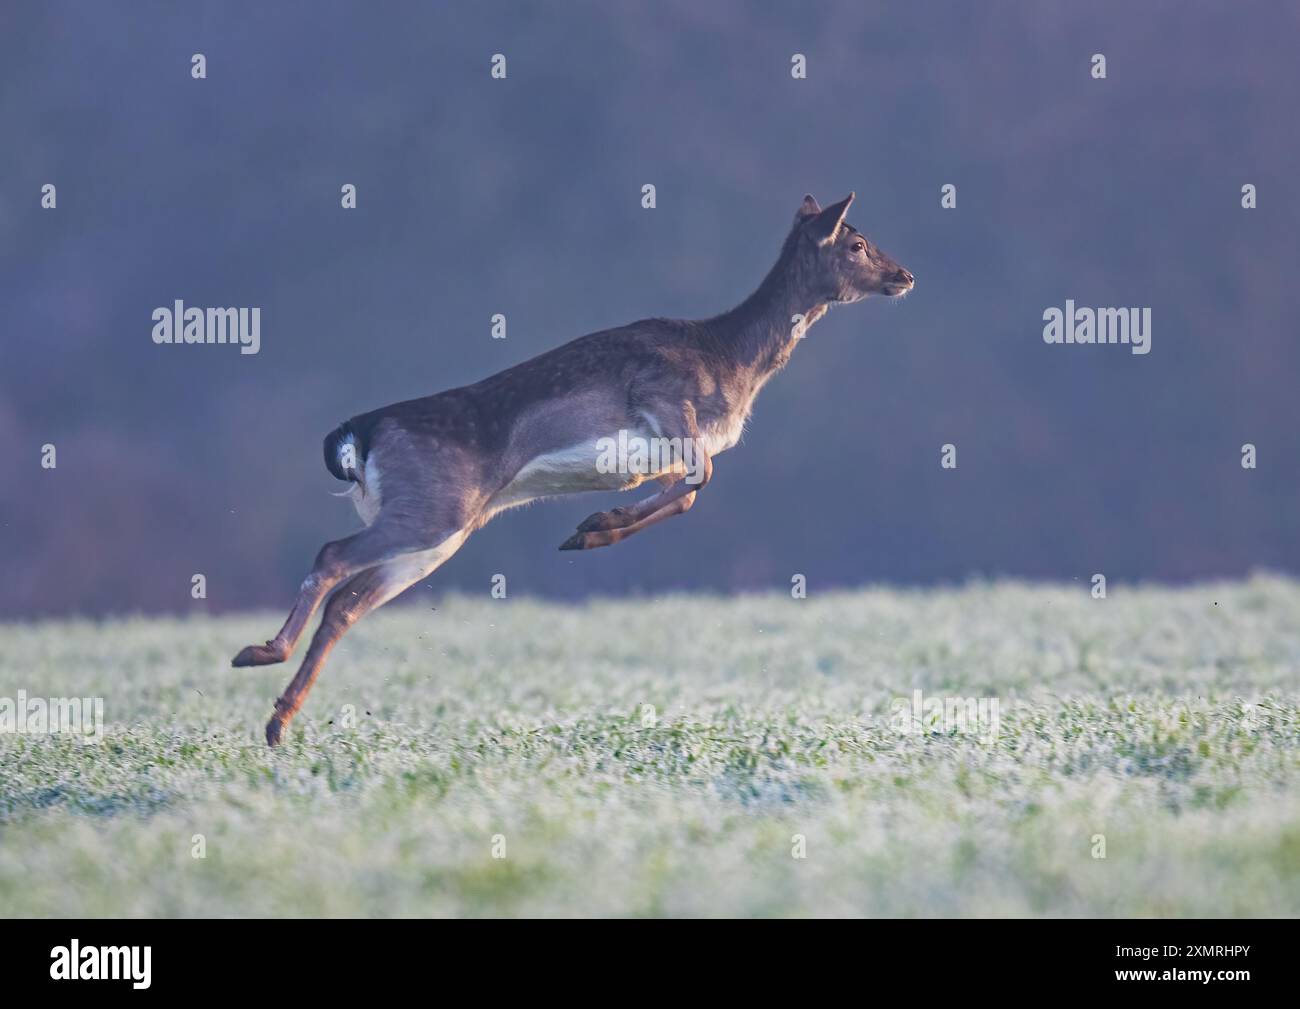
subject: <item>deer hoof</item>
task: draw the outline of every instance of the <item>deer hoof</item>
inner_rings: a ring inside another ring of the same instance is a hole
[[[597,532],[577,533],[561,544],[560,550],[589,550],[610,545],[618,541],[618,536],[616,532],[603,531]]]
[[[560,551],[570,550],[582,550],[586,548],[586,542],[587,538],[585,533],[579,532],[570,537],[559,546]]]
[[[277,747],[280,743],[285,724],[277,714],[267,724],[265,733],[268,746],[273,747]]]
[[[611,530],[627,524],[626,510],[622,508],[616,508],[610,511],[594,513],[576,527],[580,533]]]
[[[244,667],[274,664],[284,661],[286,657],[285,651],[276,646],[272,640],[263,645],[250,645],[241,650],[232,661],[232,667]]]

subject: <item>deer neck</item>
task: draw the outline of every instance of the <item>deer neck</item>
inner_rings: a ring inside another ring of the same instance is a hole
[[[756,291],[736,308],[709,322],[719,338],[717,343],[730,364],[738,371],[751,377],[756,389],[785,365],[810,326],[822,317],[828,309],[827,300],[799,269],[792,242],[788,241],[779,260]]]

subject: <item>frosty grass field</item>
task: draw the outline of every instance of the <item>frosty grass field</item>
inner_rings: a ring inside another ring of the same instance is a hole
[[[1091,599],[1086,581],[1064,587],[988,582],[937,591],[869,590],[849,593],[599,602],[580,607],[459,597],[390,607],[359,624],[337,649],[282,750],[268,752],[261,735],[272,702],[297,663],[253,671],[228,668],[234,651],[273,632],[281,615],[0,625],[0,696],[104,696],[106,738],[86,746],[67,737],[0,735],[0,914],[9,915],[981,915],[1213,916],[1300,915],[1300,582],[1263,577],[1187,589],[1111,587],[1108,600]],[[999,738],[985,746],[977,734],[902,734],[890,725],[891,702],[919,688],[931,695],[1000,700]],[[356,727],[342,727],[344,705],[356,706]],[[642,726],[643,705],[654,705],[658,724]],[[202,834],[206,858],[191,856]],[[801,834],[807,857],[792,857]]]

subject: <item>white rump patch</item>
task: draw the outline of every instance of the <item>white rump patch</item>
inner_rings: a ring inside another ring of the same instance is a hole
[[[354,483],[350,491],[353,504],[366,527],[372,525],[382,505],[382,494],[379,468],[373,453],[364,464],[364,491],[361,483]]]

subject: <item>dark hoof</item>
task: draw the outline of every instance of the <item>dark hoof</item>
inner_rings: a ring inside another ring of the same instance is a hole
[[[611,511],[594,513],[577,526],[577,530],[581,533],[600,531],[605,531],[616,528],[623,524],[624,511],[620,507]]]
[[[586,533],[579,532],[575,534],[562,543],[559,548],[561,551],[570,550],[582,550],[586,548]]]
[[[232,661],[232,667],[244,667],[274,664],[284,661],[286,656],[283,651],[274,646],[272,642],[268,642],[264,645],[251,645],[244,648]]]
[[[268,723],[266,727],[265,733],[268,746],[275,747],[279,745],[286,724],[276,715]]]

